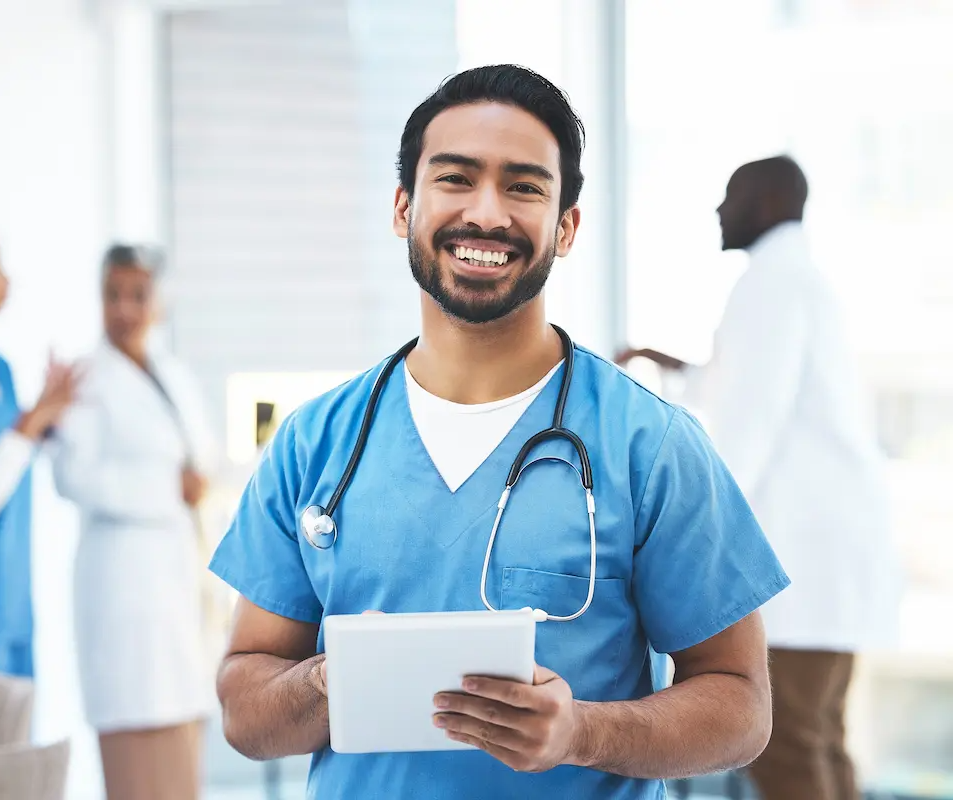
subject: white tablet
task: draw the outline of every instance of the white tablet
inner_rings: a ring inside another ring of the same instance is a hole
[[[535,651],[535,623],[531,610],[495,612],[443,612],[410,614],[339,615],[326,617],[323,622],[328,679],[328,700],[331,748],[337,753],[371,753],[473,749],[468,745],[451,740],[433,724],[434,696],[440,691],[462,691],[463,677],[471,675],[490,676],[532,683]]]

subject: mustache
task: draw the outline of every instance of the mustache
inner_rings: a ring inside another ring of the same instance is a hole
[[[527,238],[518,236],[511,236],[501,229],[494,229],[487,232],[476,226],[442,228],[433,236],[433,245],[435,249],[441,248],[455,239],[475,238],[498,242],[524,256],[530,256],[533,251],[533,245]]]

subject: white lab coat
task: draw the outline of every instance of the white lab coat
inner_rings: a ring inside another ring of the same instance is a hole
[[[792,581],[791,586],[763,608],[769,643],[775,647],[853,652],[890,646],[896,626],[898,597],[890,539],[887,499],[882,460],[875,443],[872,425],[842,330],[835,299],[812,262],[801,224],[787,222],[764,235],[750,250],[750,264],[732,292],[715,339],[712,359],[706,367],[690,369],[685,403],[696,411],[745,494]]]
[[[99,731],[149,728],[182,723],[205,716],[214,706],[214,691],[211,667],[203,640],[200,582],[204,567],[193,514],[182,500],[181,473],[188,454],[199,471],[212,472],[215,448],[198,391],[184,367],[168,353],[151,353],[152,368],[176,406],[183,429],[153,381],[137,365],[106,342],[89,359],[77,400],[58,429],[54,451],[54,474],[59,493],[78,504],[83,519],[75,571],[75,609],[77,650],[85,707],[90,724]]]

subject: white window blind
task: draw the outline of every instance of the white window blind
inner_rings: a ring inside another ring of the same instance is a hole
[[[455,5],[443,0],[413,0],[396,4],[380,0],[325,0],[315,3],[171,13],[166,17],[165,42],[168,71],[168,145],[172,291],[171,330],[176,350],[198,371],[218,408],[223,408],[225,379],[230,373],[351,369],[369,366],[416,329],[417,303],[403,245],[389,229],[395,177],[394,165],[401,129],[410,111],[456,66]]]

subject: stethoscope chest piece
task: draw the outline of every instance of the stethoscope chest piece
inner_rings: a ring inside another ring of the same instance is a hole
[[[319,506],[308,506],[301,516],[301,527],[303,535],[312,546],[318,549],[325,550],[329,549],[335,544],[337,537],[337,528],[332,518],[326,514],[324,509]]]

